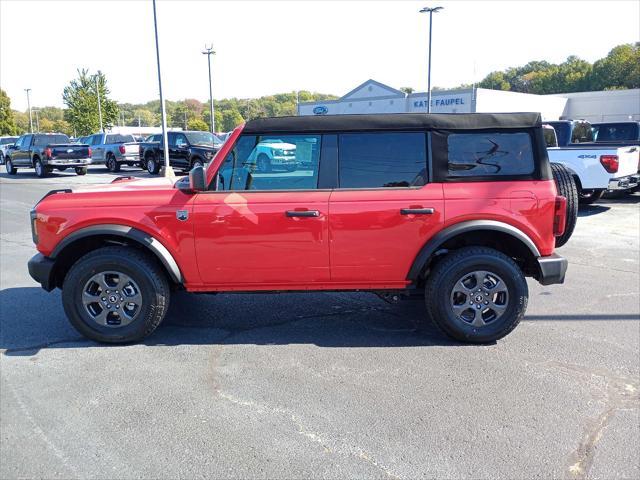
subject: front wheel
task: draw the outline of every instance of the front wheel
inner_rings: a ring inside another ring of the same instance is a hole
[[[11,159],[7,157],[5,165],[6,170],[9,175],[16,175],[17,171],[17,169],[13,164]]]
[[[511,332],[524,316],[528,299],[528,289],[524,275],[516,263],[509,257],[496,250],[485,247],[465,247],[447,255],[432,270],[426,282],[425,297],[427,316],[447,335],[456,340],[471,343],[490,343],[502,338]]]
[[[87,254],[74,264],[64,280],[62,291],[63,306],[72,325],[82,334],[92,340],[109,343],[126,343],[140,340],[154,331],[162,321],[168,309],[170,292],[166,276],[154,259],[133,248],[117,246],[100,248]]]
[[[83,176],[81,175],[86,175],[88,170],[88,167],[75,167],[75,173],[78,175]]]
[[[587,205],[592,204],[600,200],[605,193],[605,189],[581,189],[579,192],[579,203],[583,205]]]

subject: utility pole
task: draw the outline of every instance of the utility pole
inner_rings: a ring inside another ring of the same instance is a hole
[[[184,130],[186,131],[188,129],[187,126],[187,112],[186,110],[182,113],[184,113]]]
[[[39,110],[35,108],[32,109],[36,116],[36,132],[38,133],[40,132],[39,125],[39,116],[38,114]]]
[[[99,70],[98,73],[95,77],[96,89],[97,94],[98,110],[99,115],[100,131],[102,133],[104,132],[103,128],[103,124],[101,108],[100,86],[99,84],[100,72]]]
[[[164,173],[165,177],[176,177],[170,165],[169,154],[167,128],[166,113],[164,100],[162,90],[162,83],[159,48],[158,33],[156,7],[156,0],[152,0],[153,6],[153,13],[157,63],[159,90],[161,109],[161,117],[163,137],[163,149],[165,169]]]
[[[201,52],[207,56],[208,60],[208,66],[210,98],[210,114],[211,120],[210,124],[211,128],[211,133],[215,135],[215,125],[214,110],[212,90],[212,85],[211,62],[211,55],[215,55],[215,51],[213,49],[213,44],[209,47],[205,46],[205,51]]]
[[[30,94],[31,88],[27,88],[23,90],[25,90],[27,97],[29,115],[30,129],[30,133],[33,133],[33,129],[32,112],[30,102]]]
[[[443,9],[443,7],[435,7],[431,8],[425,7],[418,12],[423,13],[429,13],[429,36],[428,59],[428,92],[427,113],[431,113],[431,61],[432,39],[432,17],[433,13]]]

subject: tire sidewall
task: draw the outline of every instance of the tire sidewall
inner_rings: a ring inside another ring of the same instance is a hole
[[[5,168],[7,173],[11,175],[15,174],[15,169],[13,166],[12,160],[9,158],[7,158],[5,164]]]
[[[151,277],[140,265],[125,258],[119,258],[112,255],[106,255],[102,257],[96,257],[84,260],[74,266],[65,279],[62,292],[62,296],[64,309],[72,325],[82,334],[97,341],[112,343],[132,342],[143,338],[146,334],[149,323],[153,321],[158,305],[160,294]],[[103,271],[117,271],[128,275],[139,287],[143,302],[140,313],[130,324],[123,327],[108,327],[102,326],[93,321],[85,309],[81,298],[83,288],[90,278]]]
[[[151,157],[147,159],[147,171],[151,174],[156,174],[156,161],[154,157]]]
[[[41,178],[45,176],[46,175],[46,171],[44,166],[40,160],[36,160],[34,163],[34,167],[36,175]]]
[[[431,292],[425,295],[425,302],[430,303],[432,315],[437,316],[436,322],[452,337],[469,342],[484,343],[494,341],[503,337],[515,328],[523,316],[527,306],[528,290],[525,278],[520,271],[501,258],[483,254],[465,259],[450,266],[443,274],[439,282]],[[495,274],[501,278],[507,286],[509,298],[507,308],[501,317],[482,327],[473,326],[459,319],[453,312],[451,308],[451,295],[454,285],[460,278],[469,273],[483,270]]]

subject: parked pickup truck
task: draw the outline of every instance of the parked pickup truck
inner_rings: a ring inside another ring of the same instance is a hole
[[[562,164],[569,169],[574,177],[578,191],[580,203],[585,204],[590,204],[598,201],[607,190],[620,192],[631,191],[638,186],[640,179],[638,172],[640,157],[640,146],[620,146],[594,142],[593,133],[590,123],[584,121],[564,120],[560,121],[546,122],[555,129],[557,136],[557,147],[550,147],[551,143],[547,140],[549,158],[551,162]]]
[[[139,165],[140,161],[139,150],[139,145],[135,140],[133,135],[125,135],[114,133],[97,133],[88,137],[87,142],[92,147],[92,162],[95,164],[105,164],[107,168],[110,172],[116,172],[120,171],[122,165],[135,166]]]
[[[72,143],[67,135],[58,133],[40,133],[36,134],[26,134],[19,137],[15,144],[11,146],[7,153],[5,167],[8,174],[15,175],[19,168],[34,168],[38,177],[45,177],[55,169],[63,171],[69,168],[74,168],[77,175],[85,175],[87,171],[87,166],[92,163],[91,156],[91,149],[88,145]]]
[[[13,145],[18,138],[17,136],[2,136],[0,139],[0,165],[4,163],[5,156],[7,151],[11,145]]]
[[[196,166],[203,166],[211,160],[222,144],[219,139],[209,132],[195,131],[172,131],[167,133],[169,146],[169,157],[171,166],[180,168],[187,171]],[[137,144],[142,167],[152,174],[157,174],[164,160],[164,152],[162,138],[162,134],[154,134],[144,142]]]

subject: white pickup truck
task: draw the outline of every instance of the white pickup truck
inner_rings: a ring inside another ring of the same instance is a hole
[[[580,121],[564,120],[548,122],[545,128],[545,136],[547,140],[549,161],[563,165],[570,170],[574,177],[579,195],[580,203],[589,204],[599,200],[606,191],[631,191],[637,187],[640,182],[640,145],[626,146],[608,145],[594,143],[591,126],[588,122]],[[554,129],[557,137],[555,144],[551,138],[550,127]]]

